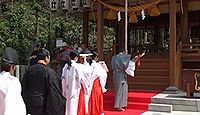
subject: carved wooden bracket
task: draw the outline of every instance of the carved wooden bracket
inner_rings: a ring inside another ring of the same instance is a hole
[[[200,73],[195,73],[194,77],[195,79],[195,90],[199,92],[200,92]]]

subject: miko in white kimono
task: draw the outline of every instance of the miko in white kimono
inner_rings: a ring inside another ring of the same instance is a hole
[[[63,93],[67,100],[66,101],[66,111],[65,115],[86,115],[85,102],[85,95],[88,94],[88,89],[90,85],[87,77],[87,73],[88,75],[90,70],[89,70],[87,65],[76,63],[78,60],[78,53],[75,51],[71,51],[69,56],[71,60],[72,61],[67,62],[62,71],[62,81]]]
[[[8,47],[4,49],[3,54],[1,68],[2,72],[0,74],[0,115],[26,115],[26,109],[25,104],[22,98],[21,93],[21,86],[20,82],[18,78],[14,76],[14,72],[16,69],[15,65],[16,66],[18,58],[17,52],[13,49],[9,47]]]
[[[88,106],[88,115],[102,115],[103,113],[103,93],[107,91],[105,88],[107,76],[107,68],[105,64],[106,63],[97,63],[96,61],[98,60],[98,56],[96,52],[92,52],[93,55],[87,59],[87,60],[89,64],[92,68],[91,81],[91,86],[88,95],[86,95],[86,106]],[[104,68],[105,66],[106,68]]]

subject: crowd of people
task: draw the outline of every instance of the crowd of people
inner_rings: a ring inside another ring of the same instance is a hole
[[[61,55],[65,57],[65,60],[61,64],[61,68],[60,73],[55,72],[49,65],[50,61],[50,52],[46,49],[42,48],[37,50],[34,54],[34,58],[31,58],[32,60],[28,69],[25,73],[22,80],[21,85],[19,79],[14,76],[14,72],[16,68],[18,57],[17,51],[12,48],[8,47],[3,52],[2,62],[1,67],[2,71],[0,74],[0,115],[104,115],[103,106],[103,94],[108,90],[104,87],[106,86],[107,75],[108,69],[104,61],[99,61],[98,55],[95,51],[82,50],[82,52],[77,51],[72,49],[61,52]],[[111,63],[113,71],[113,76],[115,91],[115,102],[114,107],[116,110],[123,111],[127,104],[128,87],[127,82],[127,74],[134,77],[135,65],[140,59],[144,54],[135,53],[131,58],[129,54],[125,54],[121,51],[118,55],[113,56]],[[84,53],[82,56],[80,53]]]

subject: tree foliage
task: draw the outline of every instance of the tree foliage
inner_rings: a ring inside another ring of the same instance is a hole
[[[109,53],[109,49],[113,46],[113,42],[115,39],[115,29],[105,26],[104,27],[104,37],[103,35],[104,39],[104,54],[105,54]],[[92,49],[97,49],[96,44],[97,39],[96,32],[96,23],[89,23],[89,45],[91,48]]]
[[[74,39],[79,38],[82,40],[82,19],[72,16],[63,16],[58,12],[54,12],[50,11],[49,7],[44,4],[43,2],[39,1],[36,2],[29,2],[15,3],[14,6],[8,6],[6,10],[4,10],[4,11],[0,17],[0,53],[6,47],[12,47],[16,49],[18,51],[19,55],[19,60],[20,64],[26,64],[27,62],[27,55],[31,46],[35,40],[41,41],[46,43],[48,48],[51,52],[53,55],[55,52],[55,40],[58,38],[62,38],[67,44],[71,45],[75,44],[76,40]],[[106,27],[105,32],[105,46],[103,47],[111,47],[112,45],[112,41],[114,38],[114,30],[110,28]],[[96,28],[95,23],[90,23],[89,32],[89,43],[90,47],[95,47],[94,42],[96,45],[95,41],[96,41],[95,35],[94,28]]]

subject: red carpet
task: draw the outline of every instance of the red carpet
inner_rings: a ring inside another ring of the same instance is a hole
[[[104,94],[104,114],[107,115],[140,115],[142,113],[147,111],[148,109],[148,105],[151,101],[151,98],[157,94],[159,93],[156,92],[129,92],[128,95],[128,104],[127,109],[126,107],[124,112],[122,112],[114,111],[113,107],[114,103],[114,93],[113,91],[109,91]]]

